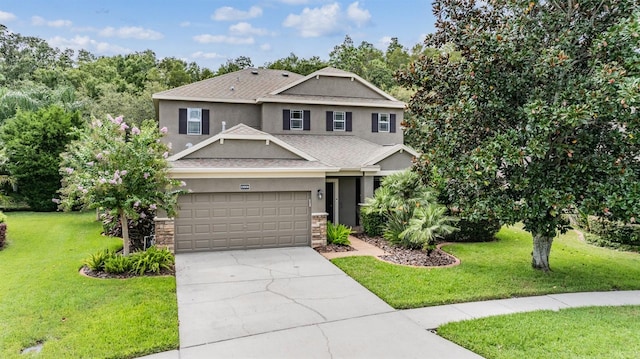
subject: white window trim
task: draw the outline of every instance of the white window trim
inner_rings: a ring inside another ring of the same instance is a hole
[[[388,113],[379,113],[378,116],[378,132],[390,132],[390,124],[391,126],[390,119],[390,114]],[[387,125],[387,129],[385,130],[382,129],[382,123],[386,123]],[[382,122],[382,116],[385,115],[386,115],[386,121]]]
[[[346,112],[342,111],[334,111],[333,114],[333,131],[346,131]],[[342,125],[342,129],[337,129],[335,124],[339,122],[342,122],[343,126]],[[337,114],[342,114],[342,120],[337,120],[336,117]]]
[[[187,108],[187,135],[201,135],[202,133],[202,108]],[[190,131],[190,126],[188,124],[196,122],[199,124],[199,129],[198,133]],[[196,110],[199,112],[200,116],[197,120],[191,118],[191,112]]]
[[[304,128],[304,111],[302,110],[290,110],[290,129],[293,130],[303,130]],[[299,118],[300,123],[300,127],[299,128],[295,128],[293,125],[293,121],[298,119],[294,119],[293,116],[294,112],[299,112],[300,114],[300,118]]]

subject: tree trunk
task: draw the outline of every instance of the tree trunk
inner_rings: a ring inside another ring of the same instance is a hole
[[[130,252],[130,243],[128,227],[128,221],[125,214],[123,210],[119,210],[119,215],[122,229],[123,245],[123,255],[127,256]]]
[[[536,234],[533,234],[532,268],[547,272],[550,271],[549,261],[549,257],[553,240],[553,237]]]

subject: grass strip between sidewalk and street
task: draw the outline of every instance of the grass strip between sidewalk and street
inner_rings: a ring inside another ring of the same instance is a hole
[[[640,342],[637,338],[640,331],[640,306],[623,306],[619,307],[594,307],[562,309],[558,311],[540,311],[498,316],[446,324],[438,328],[438,334],[486,358],[497,359],[526,358],[530,359],[563,358],[637,358],[640,352]]]

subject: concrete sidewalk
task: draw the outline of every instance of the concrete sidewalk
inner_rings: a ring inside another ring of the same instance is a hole
[[[567,308],[594,306],[607,306],[640,305],[640,291],[612,291],[608,292],[591,292],[556,294],[475,302],[471,302],[447,305],[404,310],[401,312],[425,329],[434,329],[446,323],[492,316],[542,310],[552,310],[556,311]]]
[[[592,292],[558,294],[454,304],[398,311],[362,317],[349,321],[338,321],[317,325],[302,326],[294,330],[284,330],[219,342],[216,346],[203,345],[180,351],[176,350],[145,356],[148,359],[176,359],[217,357],[221,358],[242,357],[270,357],[278,349],[283,357],[323,357],[344,358],[363,357],[362,353],[370,352],[371,347],[377,347],[380,339],[385,341],[389,338],[380,338],[363,334],[381,324],[395,332],[400,326],[419,327],[426,333],[433,335],[427,331],[450,322],[500,315],[541,310],[557,310],[574,307],[640,305],[640,290],[632,291]],[[424,347],[423,357],[437,357],[444,353],[440,350],[454,348],[429,340]],[[378,352],[374,357],[407,357],[406,347],[397,347]],[[320,336],[327,332],[335,333],[327,341],[334,340],[336,350],[328,353],[326,344],[308,340]],[[481,358],[469,352],[459,358]],[[411,336],[408,340],[413,341],[426,339]],[[406,321],[399,317],[407,318],[411,321]],[[297,345],[290,347],[297,340]],[[457,356],[464,353],[457,351]],[[281,351],[288,346],[287,351]]]

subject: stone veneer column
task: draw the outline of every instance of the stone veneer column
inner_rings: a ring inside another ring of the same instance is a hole
[[[312,213],[312,221],[311,225],[312,233],[311,244],[312,248],[314,248],[327,245],[327,219],[328,213]]]
[[[161,218],[157,217],[154,218],[155,226],[155,245],[159,248],[165,248],[169,249],[173,253],[175,253],[175,227],[173,218]]]

